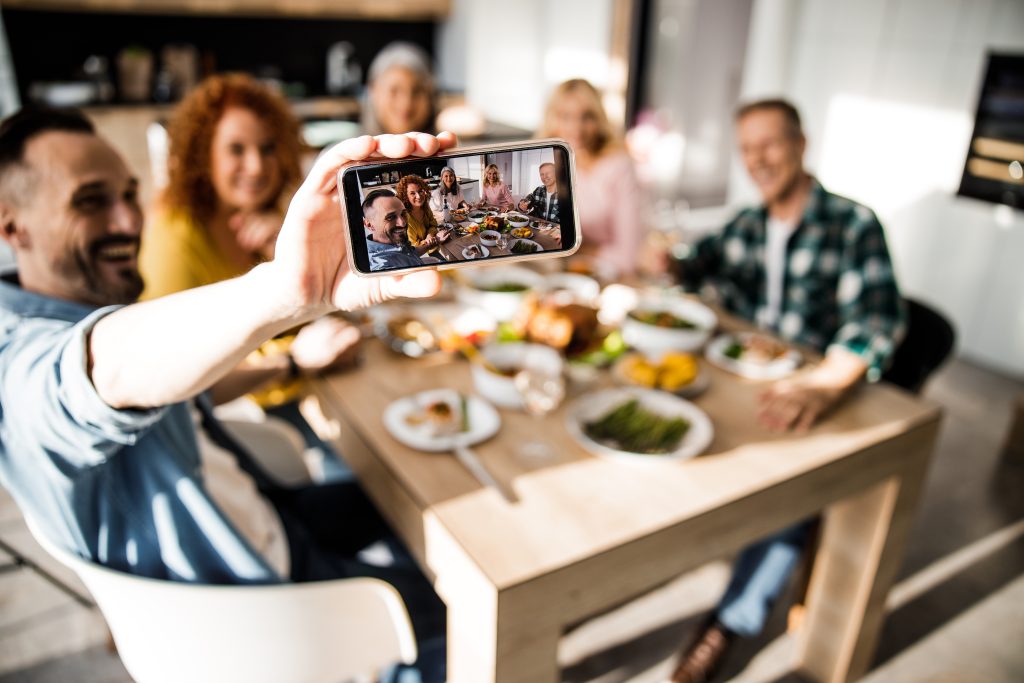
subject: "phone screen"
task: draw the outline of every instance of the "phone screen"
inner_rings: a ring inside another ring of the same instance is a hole
[[[409,159],[347,168],[342,174],[341,190],[344,194],[355,269],[363,274],[401,271],[428,266],[450,266],[474,262],[561,255],[574,252],[578,238],[572,183],[571,154],[562,143],[542,142],[473,150],[436,157]]]

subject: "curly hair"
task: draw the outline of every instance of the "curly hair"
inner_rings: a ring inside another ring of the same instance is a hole
[[[413,210],[408,198],[407,191],[410,185],[419,185],[429,198],[431,192],[430,188],[425,180],[420,175],[411,174],[402,177],[394,188],[397,196],[401,200],[408,210]]]
[[[260,118],[274,134],[276,158],[280,168],[280,184],[266,208],[278,201],[284,190],[297,184],[301,178],[299,123],[284,98],[246,74],[213,75],[206,79],[177,106],[168,125],[169,145],[169,182],[161,198],[166,207],[184,210],[195,219],[206,219],[214,213],[218,200],[211,180],[211,149],[214,132],[225,111],[232,107],[247,109]]]

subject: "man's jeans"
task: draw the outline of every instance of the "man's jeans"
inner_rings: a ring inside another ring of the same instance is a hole
[[[731,580],[716,610],[716,618],[720,624],[739,636],[754,637],[761,633],[776,600],[786,587],[806,545],[814,522],[809,520],[783,530],[744,548],[735,563]]]

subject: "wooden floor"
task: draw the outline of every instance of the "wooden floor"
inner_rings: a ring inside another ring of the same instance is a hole
[[[947,411],[937,451],[900,580],[890,598],[890,611],[869,683],[1015,683],[1024,680],[1024,553],[1024,463],[1007,463],[1000,458],[1015,398],[1024,391],[1024,384],[958,360],[939,372],[925,393]],[[107,634],[103,620],[76,579],[44,557],[29,536],[11,499],[0,489],[0,683],[121,683],[130,680],[116,656],[107,649]],[[716,602],[730,571],[725,559],[685,576],[635,602],[566,633],[560,652],[564,680],[571,683],[662,682],[672,665],[677,645]],[[755,642],[743,643],[734,650],[719,681],[782,683],[801,680],[788,671],[792,644],[784,631],[783,610],[779,608],[766,634]]]

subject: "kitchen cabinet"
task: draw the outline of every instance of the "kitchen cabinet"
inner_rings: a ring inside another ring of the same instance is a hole
[[[378,20],[399,20],[406,21],[440,19],[448,17],[452,0],[422,0],[412,3],[401,0],[4,0],[4,7],[33,10],[118,12],[164,14],[186,14],[247,15],[251,16],[270,15]]]

